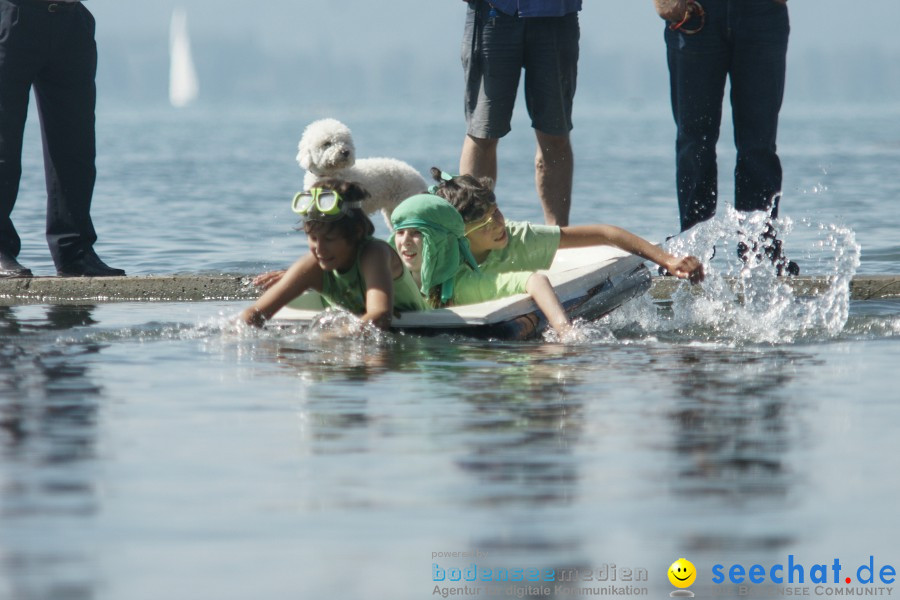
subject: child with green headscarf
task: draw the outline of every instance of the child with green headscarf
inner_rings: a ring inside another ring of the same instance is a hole
[[[419,194],[404,201],[392,212],[391,219],[394,231],[391,241],[431,307],[436,308],[451,305],[471,304],[523,293],[529,294],[555,330],[561,333],[570,328],[570,322],[546,275],[533,272],[510,272],[485,274],[480,271],[465,236],[465,225],[459,212],[445,200],[431,194]]]

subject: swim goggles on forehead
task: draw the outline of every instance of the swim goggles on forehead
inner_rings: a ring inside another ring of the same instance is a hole
[[[465,235],[467,236],[474,232],[486,227],[490,226],[497,222],[496,218],[497,218],[499,212],[498,208],[494,207],[494,208],[486,219],[480,223],[470,228],[465,231]]]
[[[312,188],[305,192],[298,192],[294,197],[292,203],[292,211],[305,217],[309,216],[311,211],[317,212],[324,216],[335,217],[342,214],[346,214],[350,209],[361,208],[362,201],[345,201],[339,193],[333,190],[318,188]]]

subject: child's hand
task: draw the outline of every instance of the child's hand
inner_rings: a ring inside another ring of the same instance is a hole
[[[286,271],[284,270],[277,271],[271,271],[259,275],[252,280],[253,285],[262,289],[267,290],[281,280]]]
[[[705,277],[703,266],[699,259],[693,256],[687,256],[682,258],[674,258],[665,267],[668,272],[677,277],[683,279],[688,279],[693,285],[702,282]]]
[[[266,320],[265,315],[258,309],[254,305],[241,312],[239,319],[248,325],[256,327],[263,327]]]
[[[574,323],[568,323],[563,326],[549,328],[544,332],[543,337],[544,341],[557,344],[578,344],[590,341],[590,337],[589,333],[584,327],[584,322],[580,320]]]

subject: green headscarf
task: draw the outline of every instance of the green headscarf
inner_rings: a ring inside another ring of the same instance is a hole
[[[427,296],[431,288],[437,285],[441,285],[441,303],[445,303],[452,299],[455,277],[461,265],[467,264],[478,272],[478,266],[470,250],[469,243],[465,235],[465,224],[459,212],[448,202],[442,198],[431,194],[419,194],[405,200],[395,208],[391,216],[391,220],[394,231],[405,229],[415,229],[421,232],[423,240],[421,279],[421,292]],[[389,242],[396,247],[393,234]]]

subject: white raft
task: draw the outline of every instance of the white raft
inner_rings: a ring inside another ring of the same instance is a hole
[[[647,291],[651,283],[650,273],[641,258],[609,246],[594,246],[585,248],[559,250],[551,267],[546,273],[570,317],[593,320],[608,314],[628,300]],[[403,312],[392,320],[392,328],[422,335],[456,334],[479,338],[514,340],[526,339],[540,334],[547,326],[546,318],[527,294],[522,294],[487,302],[425,311]],[[306,292],[278,312],[272,320],[311,322],[324,310],[321,297],[316,292]]]

